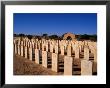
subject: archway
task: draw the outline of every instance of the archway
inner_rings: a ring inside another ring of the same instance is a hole
[[[74,34],[70,33],[66,33],[65,35],[64,33],[63,39],[66,40],[75,40],[76,39]]]

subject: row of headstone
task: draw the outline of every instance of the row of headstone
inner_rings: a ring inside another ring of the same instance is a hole
[[[92,75],[92,62],[86,59],[88,59],[88,56],[85,56],[84,60],[81,60],[81,75]],[[73,63],[73,57],[69,56],[65,56],[64,59],[64,75],[73,75],[73,65],[74,61]],[[52,70],[56,72],[58,72],[58,54],[56,53],[52,53]],[[47,53],[49,52],[45,51],[42,51],[42,66],[46,67],[47,69],[48,64],[48,60]],[[25,58],[27,58],[27,54],[29,53],[29,58],[31,61],[32,59],[32,47],[29,48],[29,52],[28,51],[27,49],[28,49],[26,46],[25,49]],[[35,62],[39,64],[40,60],[39,50],[37,49],[35,49]],[[21,57],[23,54],[23,48],[21,45]],[[86,52],[88,53],[87,50]]]
[[[46,40],[34,42],[34,39],[31,43],[31,41],[23,42],[25,41],[18,41],[18,42],[17,44],[14,40],[15,48],[15,53],[17,53],[16,48],[17,46],[18,50],[18,54],[20,55],[20,53],[22,57],[23,55],[23,47],[25,47],[30,48],[30,47],[34,49],[38,49],[40,50],[49,52],[54,53],[58,53],[60,49],[61,55],[65,55],[65,51],[67,52],[67,56],[72,56],[72,54],[73,50],[75,54],[75,58],[79,59],[80,58],[80,54],[82,51],[83,49],[84,51],[84,59],[88,59],[87,60],[89,59],[90,50],[91,52],[94,56],[94,61],[97,62],[97,51],[95,43],[96,45],[96,43],[78,41],[73,43],[74,42],[65,41],[67,40],[62,41],[58,42],[60,41],[53,42],[55,41]],[[65,44],[67,43],[68,45]],[[87,45],[84,45],[85,44]],[[55,52],[54,51],[55,49]]]

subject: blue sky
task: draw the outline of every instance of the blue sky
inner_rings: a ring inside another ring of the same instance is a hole
[[[29,34],[40,35],[46,33],[49,35],[55,34],[60,35],[64,34],[65,33],[70,32],[76,34],[97,34],[97,14],[95,13],[14,13],[14,33],[18,34],[20,33]]]

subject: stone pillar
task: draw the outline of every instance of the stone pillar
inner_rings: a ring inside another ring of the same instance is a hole
[[[47,51],[42,51],[42,66],[46,67],[47,69],[48,64]]]
[[[71,46],[69,44],[67,47],[67,56],[71,56]]]
[[[65,56],[64,59],[64,75],[72,75],[73,73],[73,68],[72,70],[73,62],[73,58],[69,56]]]
[[[32,60],[32,47],[29,47],[29,59]]]
[[[61,47],[61,55],[64,55],[64,46],[63,45],[59,46]]]
[[[58,72],[58,54],[54,53],[52,53],[52,70],[56,72]]]
[[[75,45],[75,58],[77,58],[78,60],[79,56],[79,47]]]
[[[84,58],[85,60],[89,60],[89,50],[88,46],[84,46]]]
[[[25,46],[25,58],[27,58],[27,46]]]
[[[81,60],[81,75],[92,75],[92,62],[87,60]]]
[[[35,49],[35,62],[38,64],[40,64],[40,59],[39,50],[37,49]]]

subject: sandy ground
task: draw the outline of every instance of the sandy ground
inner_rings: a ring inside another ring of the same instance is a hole
[[[29,59],[22,57],[18,55],[14,55],[14,59],[13,66],[14,72],[13,70],[14,75],[63,75],[64,67],[64,63],[63,65],[64,61],[62,58],[64,58],[64,55],[59,55],[59,63],[58,61],[59,64],[58,73],[55,72],[51,70],[51,62],[50,64],[51,60],[51,53],[48,54],[49,62],[48,68],[43,67],[42,65],[42,61],[40,61],[40,64],[35,63],[34,61],[30,61]],[[73,75],[81,75],[81,60],[79,60],[84,58],[79,58],[81,59],[74,59],[73,62]],[[97,64],[93,62],[93,75],[96,75],[97,73]]]
[[[44,68],[41,64],[37,64],[33,61],[30,61],[30,60],[20,56],[16,55],[14,55],[14,64],[13,62],[14,66],[13,68],[14,70],[14,75],[56,75],[58,74],[50,69]]]

